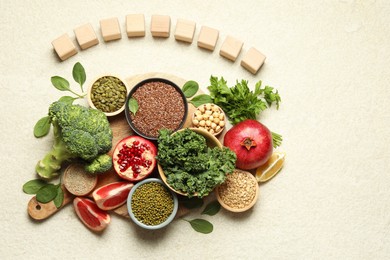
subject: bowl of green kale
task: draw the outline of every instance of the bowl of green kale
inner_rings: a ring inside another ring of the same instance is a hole
[[[181,195],[191,197],[204,197],[214,190],[215,187],[223,183],[226,179],[226,175],[232,173],[235,168],[236,158],[235,153],[228,148],[223,146],[216,137],[204,130],[196,128],[186,128],[173,133],[170,130],[164,129],[159,130],[158,145],[158,153],[157,157],[158,163],[158,171],[163,182],[173,191]]]

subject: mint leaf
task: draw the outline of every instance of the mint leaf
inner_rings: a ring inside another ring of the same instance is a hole
[[[73,78],[76,82],[78,82],[81,88],[82,93],[83,91],[83,87],[82,87],[86,80],[86,75],[84,67],[78,62],[74,65],[72,72]]]
[[[74,100],[78,99],[70,96],[64,96],[60,98],[59,101],[67,104],[73,104]]]
[[[40,179],[36,179],[26,182],[23,186],[23,192],[25,192],[27,194],[35,194],[43,187],[48,184],[46,182]]]
[[[182,90],[186,98],[190,98],[194,96],[197,92],[199,88],[199,86],[197,82],[191,80],[189,81],[188,81],[183,85]]]
[[[209,95],[205,94],[201,94],[197,96],[196,96],[189,101],[189,103],[193,104],[196,108],[197,107],[204,104],[208,103],[212,103],[213,101],[211,97]]]
[[[128,106],[131,113],[133,113],[135,115],[138,110],[139,106],[137,100],[134,98],[130,98],[128,102]]]
[[[38,138],[42,137],[48,134],[50,129],[51,124],[51,120],[49,116],[46,116],[37,121],[37,122],[34,127],[34,132],[33,132],[35,137]]]
[[[39,189],[39,190],[36,195],[36,198],[38,202],[43,203],[47,203],[53,200],[57,195],[57,185],[52,184],[48,184]]]
[[[205,208],[202,212],[201,214],[204,214],[212,216],[218,213],[221,207],[220,203],[216,200],[211,202],[210,202]]]
[[[68,91],[70,90],[69,83],[67,80],[59,76],[54,76],[50,78],[53,86],[57,89],[61,91]]]
[[[194,230],[201,233],[206,234],[211,233],[213,230],[213,226],[209,221],[202,219],[194,219],[190,221],[188,221]]]
[[[64,199],[64,193],[61,187],[61,185],[58,185],[57,190],[57,194],[53,201],[56,207],[59,208],[61,207]]]

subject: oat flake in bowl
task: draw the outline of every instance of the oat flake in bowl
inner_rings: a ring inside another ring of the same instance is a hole
[[[128,105],[126,107],[126,117],[129,124],[134,131],[139,135],[145,138],[153,140],[157,140],[159,129],[166,128],[175,131],[182,127],[186,119],[188,110],[186,98],[179,87],[170,81],[159,78],[151,78],[138,83],[130,92],[127,100],[127,104],[132,97],[138,102],[138,109],[135,115],[131,112]]]
[[[235,212],[242,212],[247,210],[251,208],[256,202],[258,198],[259,192],[258,183],[255,177],[249,172],[235,169],[233,173],[227,175],[225,182],[216,188],[216,192],[217,200],[220,202],[221,206],[230,211]]]

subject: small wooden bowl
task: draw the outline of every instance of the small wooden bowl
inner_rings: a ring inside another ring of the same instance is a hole
[[[221,196],[220,189],[222,189],[223,185],[227,185],[226,180],[225,183],[218,186],[215,190],[216,196],[218,201],[221,205],[224,208],[229,211],[234,212],[243,212],[248,210],[253,207],[257,200],[258,200],[259,194],[259,190],[258,183],[256,178],[253,174],[249,172],[236,169],[235,168],[234,172],[238,172],[241,174],[245,174],[250,178],[254,185],[255,189],[255,194],[251,202],[247,205],[245,207],[239,208],[232,207],[226,204],[224,199]],[[242,191],[243,194],[247,191]]]
[[[226,124],[226,116],[223,110],[218,106],[212,103],[206,103],[208,104],[204,104],[196,108],[195,112],[192,115],[191,119],[192,127],[205,130],[205,131],[210,132],[205,128],[208,126],[201,126],[198,124],[199,125],[194,125],[194,120],[198,120],[197,117],[196,113],[199,111],[201,111],[200,109],[204,108],[208,105],[215,107],[219,112],[219,113],[223,115],[223,119],[221,121],[223,122],[223,126],[216,132],[212,133],[214,136],[218,136],[221,132],[222,133],[225,128]]]
[[[220,142],[215,136],[204,130],[196,128],[188,128],[190,129],[198,134],[202,135],[206,140],[207,146],[213,148],[213,147],[217,147],[222,148],[222,144]],[[167,183],[167,179],[165,173],[159,163],[158,165],[158,171],[160,176],[162,180],[166,185],[167,187],[176,193],[184,196],[188,196],[188,194],[181,191],[176,190]],[[177,132],[184,131],[184,129],[180,129],[182,130],[178,130]],[[197,196],[196,192],[193,196]]]
[[[124,99],[125,100],[123,106],[119,109],[113,112],[107,112],[101,111],[108,117],[117,115],[125,110],[126,100],[127,96],[130,91],[129,87],[127,85],[124,80],[117,76],[108,74],[109,75],[104,75],[96,78],[91,84],[88,90],[87,95],[87,99],[89,106],[95,109],[97,109],[93,102],[91,98],[91,94],[94,83],[104,77],[114,77],[120,80],[124,85],[126,89],[126,91]]]

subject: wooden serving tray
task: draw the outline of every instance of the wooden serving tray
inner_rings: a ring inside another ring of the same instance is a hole
[[[62,205],[58,210],[52,201],[48,203],[44,204],[38,202],[35,196],[28,202],[28,213],[30,217],[36,220],[42,220],[51,216],[68,204],[73,201],[74,195],[70,194],[63,186],[64,194],[64,200]],[[124,112],[123,112],[115,116],[108,118],[113,132],[113,148],[107,153],[111,156],[116,144],[122,139],[134,134],[128,124],[126,120]],[[186,80],[170,74],[162,73],[147,73],[133,76],[125,79],[127,86],[131,89],[138,83],[143,80],[150,78],[162,78],[167,79],[182,87],[186,81]],[[116,174],[114,169],[113,169],[103,175],[99,176],[98,184],[95,189],[109,183],[115,182],[122,179]],[[192,123],[191,120],[191,116],[196,109],[190,102],[188,105],[188,113],[186,121],[182,128],[190,127]],[[112,211],[117,214],[124,217],[129,218],[126,203],[124,205]],[[176,217],[180,217],[188,213],[188,209],[179,205],[179,209]],[[86,196],[91,197],[91,193]]]

